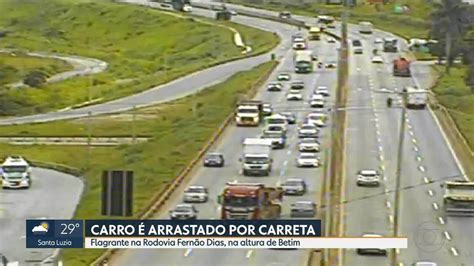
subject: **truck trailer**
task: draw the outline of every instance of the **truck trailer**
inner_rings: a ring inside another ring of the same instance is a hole
[[[444,208],[446,215],[451,216],[474,216],[474,182],[469,182],[464,180],[462,181],[448,181],[444,183],[445,190],[445,194],[443,198]]]
[[[280,217],[281,213],[281,204],[283,197],[283,188],[267,187],[263,184],[257,183],[227,183],[222,193],[218,197],[218,203],[221,204],[221,219],[227,220],[234,219],[246,220],[257,219],[276,219]]]

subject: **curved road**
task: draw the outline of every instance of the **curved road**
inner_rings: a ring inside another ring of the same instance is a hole
[[[25,237],[26,233],[26,219],[69,219],[73,217],[74,211],[84,188],[84,184],[79,178],[59,172],[47,169],[33,168],[32,174],[33,182],[29,190],[0,190],[0,254],[3,254],[10,261],[17,261],[24,265],[27,260],[32,260],[41,261],[49,256],[53,253],[53,249],[26,249],[26,241]]]

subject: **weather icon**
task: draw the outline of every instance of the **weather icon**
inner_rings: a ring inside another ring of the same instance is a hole
[[[32,229],[32,232],[35,234],[44,234],[48,232],[49,224],[47,222],[43,221],[40,225],[36,226]]]

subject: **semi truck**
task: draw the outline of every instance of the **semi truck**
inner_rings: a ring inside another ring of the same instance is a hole
[[[385,52],[389,52],[394,53],[398,51],[398,43],[397,39],[393,38],[384,38],[383,41],[383,51]]]
[[[396,76],[405,77],[409,77],[411,76],[410,65],[410,61],[403,57],[401,57],[399,58],[394,60],[393,63],[393,75]]]
[[[236,108],[235,115],[235,119],[237,126],[258,126],[263,116],[263,102],[254,100],[245,100],[247,101],[242,101],[238,103]]]
[[[407,98],[405,103],[407,108],[412,109],[424,109],[426,106],[428,99],[428,91],[417,87],[406,87]]]
[[[2,164],[0,168],[0,172],[2,185],[3,188],[29,188],[32,182],[31,179],[31,168],[29,164],[23,157],[19,156],[8,156]]]
[[[243,143],[243,152],[240,160],[242,164],[242,172],[244,176],[269,176],[271,172],[273,159],[272,156],[272,142],[270,139],[254,138],[246,138]]]
[[[446,215],[451,216],[474,216],[474,182],[463,181],[448,181],[443,184],[445,188],[445,194],[443,198],[444,208]]]
[[[276,219],[280,217],[282,208],[281,204],[283,197],[283,189],[279,187],[267,187],[263,184],[257,183],[227,183],[222,193],[218,197],[218,202],[221,206],[221,219],[226,220],[235,219],[233,220],[271,219]]]
[[[319,27],[312,26],[314,27],[310,27],[309,31],[309,35],[308,39],[311,40],[320,40],[321,32],[321,28]]]
[[[313,64],[312,59],[313,61],[312,52],[310,51],[296,51],[294,55],[294,62],[295,72],[298,73],[311,73],[313,70]]]

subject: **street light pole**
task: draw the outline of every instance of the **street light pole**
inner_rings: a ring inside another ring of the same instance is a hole
[[[402,107],[400,127],[399,134],[399,139],[397,155],[397,160],[395,182],[395,191],[394,208],[393,231],[393,237],[398,237],[399,219],[400,192],[401,180],[401,175],[403,156],[403,148],[405,132],[406,118],[406,108],[407,94],[405,91],[401,93],[402,99]],[[397,249],[394,249],[391,255],[391,266],[397,266]]]

